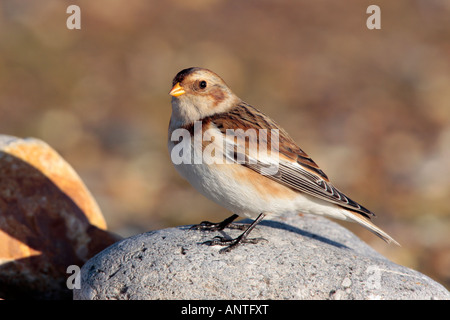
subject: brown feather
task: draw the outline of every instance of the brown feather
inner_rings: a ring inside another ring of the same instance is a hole
[[[207,117],[202,120],[203,130],[211,126],[212,124],[220,130],[222,134],[226,135],[226,130],[231,129],[235,130],[240,129],[246,131],[250,129],[265,129],[269,130],[273,129],[277,129],[279,133],[278,151],[280,159],[284,158],[286,163],[297,162],[304,170],[303,174],[296,171],[296,169],[281,164],[280,168],[281,172],[276,175],[263,177],[273,180],[286,186],[294,190],[304,192],[327,201],[332,202],[340,206],[355,212],[367,218],[376,215],[361,205],[346,196],[332,185],[327,176],[311,158],[301,149],[297,145],[284,129],[260,111],[247,103],[242,101],[227,112],[219,113]],[[243,165],[254,171],[261,172],[265,165],[261,163],[254,164],[244,163]],[[260,137],[256,135],[257,143],[267,143],[267,151],[272,147],[270,135],[268,141],[259,141]],[[246,155],[248,150],[248,143],[246,140]],[[300,174],[304,179],[298,179]],[[235,153],[234,158],[238,157]]]

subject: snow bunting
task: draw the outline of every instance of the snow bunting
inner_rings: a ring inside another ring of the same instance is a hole
[[[192,228],[204,230],[221,230],[227,227],[237,227],[243,230],[243,225],[231,224],[237,217],[244,216],[255,219],[238,238],[232,239],[217,237],[206,243],[210,245],[223,245],[222,253],[229,251],[241,243],[250,242],[255,243],[263,238],[253,239],[246,238],[252,229],[267,215],[277,215],[302,212],[355,222],[366,228],[387,242],[398,244],[393,238],[372,223],[369,219],[375,214],[340,192],[329,180],[327,176],[319,167],[293,140],[280,126],[262,112],[237,97],[220,77],[210,70],[195,67],[181,70],[173,80],[172,88],[169,93],[172,97],[172,113],[170,121],[168,145],[172,161],[177,171],[201,193],[211,200],[233,212],[232,216],[219,223],[204,222]]]

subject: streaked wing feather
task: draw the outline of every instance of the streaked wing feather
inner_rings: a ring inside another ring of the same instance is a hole
[[[279,146],[278,151],[280,156],[278,160],[278,173],[269,175],[263,174],[268,178],[295,190],[305,193],[323,200],[331,202],[360,214],[367,218],[375,214],[349,198],[331,184],[328,178],[315,162],[302,150],[297,146],[293,140],[287,133],[258,110],[247,104],[243,103],[231,111],[223,115],[219,114],[209,119],[224,134],[226,134],[225,129],[235,129],[240,128],[245,130],[250,129],[279,129]],[[265,170],[275,163],[270,163],[268,159],[257,159],[249,157],[248,148],[243,148],[236,145],[236,139],[232,141],[228,141],[226,155],[229,160],[236,162],[236,159],[246,158],[243,163],[238,163],[261,174]],[[267,148],[269,151],[271,142],[269,139]],[[239,154],[242,150],[246,150],[245,155]]]

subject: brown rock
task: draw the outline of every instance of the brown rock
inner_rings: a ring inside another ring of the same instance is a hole
[[[106,223],[96,202],[72,167],[46,143],[33,138],[21,139],[9,136],[0,135],[0,298],[9,299],[70,299],[73,293],[66,287],[66,280],[69,275],[66,271],[69,265],[77,265],[81,267],[86,261],[100,251],[118,240],[118,237],[106,231]]]

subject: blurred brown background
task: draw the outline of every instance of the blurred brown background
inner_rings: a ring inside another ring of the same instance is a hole
[[[33,136],[48,142],[75,168],[97,200],[111,230],[125,237],[150,230],[208,220],[219,221],[231,214],[204,198],[178,176],[172,167],[166,146],[168,121],[171,113],[169,92],[172,79],[179,70],[193,66],[207,67],[221,75],[237,95],[274,117],[324,170],[338,188],[376,213],[375,222],[402,244],[401,248],[387,245],[362,228],[344,224],[378,251],[397,263],[419,270],[450,288],[450,2],[445,0],[397,1],[273,1],[265,0],[243,1],[173,0],[169,1],[57,0],[24,1],[2,0],[0,4],[0,133],[22,137]],[[381,6],[381,30],[368,30],[366,9],[371,3]],[[67,6],[75,4],[81,7],[81,30],[66,29]]]

